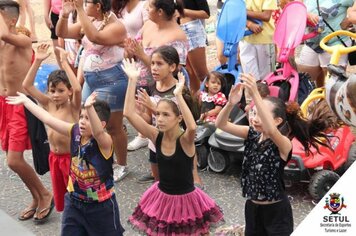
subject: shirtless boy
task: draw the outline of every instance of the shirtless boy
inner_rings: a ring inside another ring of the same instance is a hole
[[[27,128],[27,124],[23,105],[7,105],[4,97],[16,95],[16,91],[23,91],[22,82],[26,75],[31,63],[32,49],[32,43],[30,38],[22,34],[16,34],[16,25],[19,15],[19,7],[18,3],[11,0],[0,0],[0,95],[0,139],[2,148],[6,153],[8,166],[20,177],[30,191],[33,199],[26,209],[21,212],[19,216],[19,220],[26,220],[35,217],[35,222],[42,222],[47,219],[53,207],[52,194],[43,185],[32,167],[25,161],[23,153],[26,150],[31,148]]]
[[[79,113],[81,106],[81,87],[67,60],[67,52],[63,49],[58,47],[57,49],[60,55],[61,68],[65,70],[56,70],[50,73],[47,84],[48,86],[48,93],[44,94],[34,86],[34,82],[36,74],[41,64],[50,54],[48,51],[49,45],[47,44],[42,44],[38,46],[35,59],[23,82],[23,89],[39,102],[39,104],[53,116],[61,120],[71,123],[76,123],[79,119]],[[70,139],[66,136],[59,133],[48,127],[47,131],[50,148],[49,161],[51,179],[55,205],[57,211],[61,212],[64,208],[64,197],[67,187],[71,159],[70,152]]]

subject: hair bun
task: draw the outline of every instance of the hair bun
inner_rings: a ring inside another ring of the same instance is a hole
[[[296,102],[288,102],[286,105],[286,111],[287,115],[292,116],[297,116],[300,111],[300,107],[298,103]]]

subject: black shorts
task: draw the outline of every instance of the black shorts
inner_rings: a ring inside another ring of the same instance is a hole
[[[293,220],[292,209],[289,201],[286,195],[281,201],[273,204],[267,205],[254,204],[251,200],[247,200],[245,206],[245,236],[266,236],[270,235],[289,236],[293,231]]]
[[[50,17],[52,22],[53,28],[50,29],[51,33],[51,39],[54,40],[58,39],[58,35],[57,37],[55,30],[56,32],[56,26],[59,19],[59,15],[52,12],[51,11]]]

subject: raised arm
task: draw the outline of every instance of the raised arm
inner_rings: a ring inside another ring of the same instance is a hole
[[[82,35],[81,34],[81,26],[80,22],[78,22],[74,24],[68,25],[68,20],[70,13],[74,11],[75,7],[73,1],[71,0],[63,0],[62,5],[62,9],[56,27],[56,33],[59,37],[66,38],[81,39]]]
[[[60,62],[62,67],[66,73],[67,76],[71,85],[73,94],[72,97],[71,104],[74,110],[75,111],[79,111],[81,107],[81,86],[79,82],[69,64],[67,59],[68,53],[63,48],[59,47],[57,47],[57,49],[60,53]]]
[[[15,34],[11,32],[10,31],[6,23],[5,22],[3,15],[2,15],[4,10],[1,10],[0,8],[0,40],[20,48],[26,48],[31,47],[32,43],[32,39],[27,36],[23,34]]]
[[[49,44],[42,44],[37,47],[37,50],[35,54],[35,59],[28,72],[22,84],[23,87],[26,92],[34,98],[46,109],[48,108],[48,103],[50,102],[50,98],[39,90],[34,85],[35,78],[38,70],[44,60],[49,57],[50,53],[48,52]]]
[[[266,107],[257,89],[256,80],[252,75],[248,74],[241,74],[241,80],[244,82],[243,85],[246,89],[248,89],[256,107],[261,123],[264,133],[267,134],[278,147],[281,155],[281,158],[285,160],[287,159],[288,155],[292,148],[292,144],[288,137],[281,134],[277,127],[275,122],[275,118],[273,117],[271,112]]]
[[[91,42],[101,45],[111,46],[114,45],[118,45],[123,43],[126,37],[126,31],[125,26],[121,22],[117,20],[110,23],[110,17],[115,17],[110,11],[109,20],[108,18],[109,23],[101,30],[96,29],[87,15],[83,7],[83,0],[76,0],[75,5],[78,15],[78,17],[85,35]]]
[[[112,147],[113,143],[111,136],[106,132],[105,133],[104,127],[105,127],[102,122],[99,118],[93,106],[97,96],[97,92],[93,92],[87,99],[84,106],[87,111],[87,113],[89,120],[93,137],[97,142],[101,150],[104,152],[105,156],[109,156],[110,152],[112,151]]]
[[[182,93],[185,83],[185,78],[182,72],[179,72],[178,75],[179,82],[178,82],[174,91],[173,92],[177,100],[179,108],[186,126],[186,129],[184,134],[183,135],[181,140],[185,142],[187,144],[194,144],[196,125],[194,118],[187,104],[184,99]]]
[[[128,59],[123,59],[123,69],[128,76],[129,80],[126,94],[125,98],[124,111],[124,115],[134,127],[140,133],[147,137],[155,144],[158,133],[158,130],[154,127],[143,120],[141,116],[137,114],[135,107],[135,97],[136,83],[140,73],[136,66],[135,62]]]
[[[72,124],[61,120],[56,118],[52,116],[45,110],[41,107],[37,105],[33,102],[25,95],[23,93],[17,92],[18,96],[7,96],[6,100],[8,104],[17,105],[22,104],[34,115],[44,123],[50,127],[54,130],[60,133],[69,137],[70,135],[71,134],[67,131],[72,127]]]
[[[228,121],[230,113],[231,113],[232,109],[236,106],[238,102],[240,102],[242,95],[242,84],[240,83],[238,84],[233,86],[230,91],[229,98],[227,103],[218,115],[217,118],[215,122],[216,127],[224,131],[232,134],[239,137],[246,139],[248,134],[249,127],[247,126],[234,124]]]

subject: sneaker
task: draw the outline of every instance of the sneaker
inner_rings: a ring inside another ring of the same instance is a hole
[[[150,183],[154,182],[154,177],[150,174],[152,173],[148,174],[147,174],[143,176],[136,181],[139,183]]]
[[[123,166],[116,164],[114,164],[113,167],[113,174],[114,182],[118,182],[125,178],[129,173],[128,167],[127,166]]]
[[[143,138],[139,136],[137,136],[128,144],[127,149],[129,151],[134,151],[147,146],[148,144],[148,140],[147,138]]]

